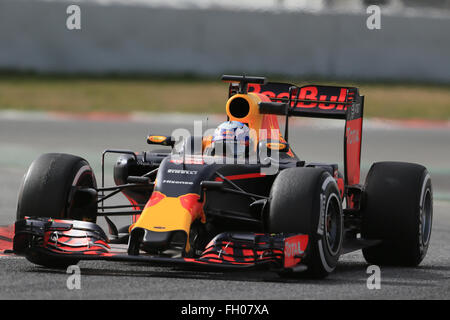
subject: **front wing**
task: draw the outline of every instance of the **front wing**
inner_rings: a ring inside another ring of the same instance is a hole
[[[307,268],[300,263],[304,258],[308,243],[308,235],[299,234],[233,233],[229,232],[221,233],[211,240],[200,256],[194,258],[184,257],[171,257],[160,255],[150,255],[143,252],[138,255],[130,255],[125,248],[113,247],[109,245],[107,236],[99,226],[93,223],[74,220],[62,220],[46,218],[28,218],[16,222],[13,243],[13,253],[26,256],[30,261],[53,261],[57,260],[60,265],[80,260],[96,260],[119,261],[147,263],[153,266],[181,266],[214,269],[244,269],[267,268],[279,270],[303,270]]]

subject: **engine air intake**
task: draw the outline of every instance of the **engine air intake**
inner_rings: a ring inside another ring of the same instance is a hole
[[[239,97],[237,97],[230,101],[229,107],[229,111],[231,116],[237,118],[242,118],[246,117],[249,113],[250,109],[249,103],[246,99]]]

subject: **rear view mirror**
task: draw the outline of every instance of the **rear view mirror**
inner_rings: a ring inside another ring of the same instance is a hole
[[[284,152],[288,152],[289,148],[289,147],[288,143],[279,141],[275,142],[266,142],[266,148],[273,151]]]
[[[147,138],[147,143],[150,144],[154,144],[173,147],[175,142],[172,138],[171,136],[152,135],[149,135]]]
[[[268,155],[269,157],[272,152],[280,153],[284,153],[289,151],[290,150],[289,143],[276,140],[264,140],[259,142],[259,153],[261,154],[262,152],[267,155]]]

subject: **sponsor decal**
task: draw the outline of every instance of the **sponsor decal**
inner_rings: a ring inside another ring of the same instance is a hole
[[[193,170],[189,170],[173,169],[169,169],[168,168],[167,173],[176,174],[181,174],[194,175],[198,173],[198,171]]]
[[[322,235],[324,234],[325,214],[326,202],[325,204],[326,198],[325,196],[322,192],[320,195],[320,211],[319,222],[317,232],[317,234]]]
[[[284,240],[284,268],[288,268],[292,267],[296,265],[301,261],[301,257],[303,256],[307,246],[308,240],[308,235],[296,235],[298,236],[289,237]]]
[[[301,248],[300,241],[296,241],[298,242],[291,243],[287,242],[285,245],[285,257],[289,258],[294,257],[297,255],[300,255],[304,253],[303,249],[302,251]]]
[[[186,181],[170,180],[163,180],[163,183],[171,184],[175,184],[192,185],[193,183],[194,182]]]
[[[323,101],[323,103],[319,102],[300,102],[295,105],[296,108],[329,110],[346,111],[346,105],[342,104],[331,104],[325,102],[345,102],[346,100],[348,88],[313,86],[306,86],[299,88],[300,91],[298,97],[301,100]],[[264,94],[270,98],[289,98],[289,92],[282,92],[277,94],[273,91],[268,90],[262,91],[265,86],[258,84],[249,84],[249,92]]]

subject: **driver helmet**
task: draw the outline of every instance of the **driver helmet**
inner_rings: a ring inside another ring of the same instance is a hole
[[[227,121],[220,124],[216,129],[212,141],[214,145],[215,155],[222,155],[228,157],[240,157],[244,156],[248,154],[249,146],[249,140],[250,130],[247,125],[238,121]]]

